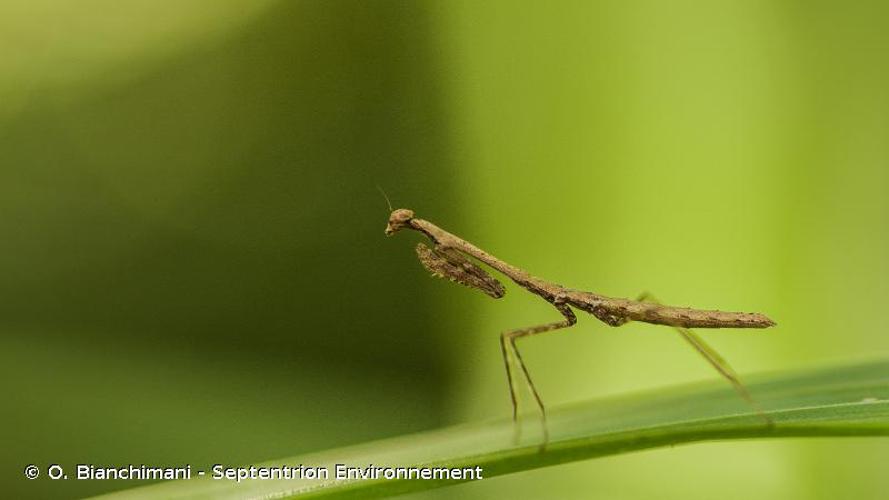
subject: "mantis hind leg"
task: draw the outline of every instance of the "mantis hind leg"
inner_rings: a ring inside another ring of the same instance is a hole
[[[723,357],[706,343],[696,334],[688,328],[680,327],[673,327],[680,335],[685,340],[699,353],[725,378],[731,383],[735,390],[756,412],[770,427],[774,425],[774,421],[766,414],[760,406],[752,397],[747,389],[741,381],[737,374]],[[661,304],[650,292],[643,292],[637,299],[637,301]]]

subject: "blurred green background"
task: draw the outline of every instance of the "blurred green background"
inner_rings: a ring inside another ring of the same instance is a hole
[[[634,296],[645,289],[674,304],[767,312],[780,326],[767,332],[704,333],[742,374],[882,356],[889,352],[889,284],[889,8],[885,2],[656,1],[531,3],[448,1],[286,1],[76,2],[6,0],[0,6],[0,366],[3,387],[2,496],[12,498],[77,497],[134,486],[129,482],[25,480],[21,471],[28,463],[168,464],[248,463],[510,413],[497,338],[499,331],[558,319],[550,307],[513,287],[501,302],[430,278],[413,257],[417,235],[382,236],[388,210],[376,184],[402,205],[541,277],[615,296]],[[874,439],[802,439],[705,444],[637,453],[508,476],[420,495],[415,498],[842,498],[884,498],[888,442]],[[633,324],[614,331],[586,316],[569,332],[527,340],[522,350],[549,405],[718,376],[668,329]]]

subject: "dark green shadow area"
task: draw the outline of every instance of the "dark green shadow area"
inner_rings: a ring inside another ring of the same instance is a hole
[[[3,411],[5,492],[9,498],[77,497],[133,486],[130,482],[24,480],[20,471],[28,464],[122,463],[237,463],[426,429],[442,423],[441,392],[447,383],[435,311],[424,291],[395,276],[421,272],[408,242],[387,240],[383,233],[389,210],[375,186],[380,183],[395,198],[444,216],[453,205],[447,124],[440,93],[441,68],[433,23],[423,2],[283,2],[219,44],[183,53],[135,80],[112,74],[90,87],[36,91],[13,119],[1,125],[0,228],[4,241],[0,259],[0,374],[7,384]],[[420,342],[416,332],[399,325],[425,325]]]

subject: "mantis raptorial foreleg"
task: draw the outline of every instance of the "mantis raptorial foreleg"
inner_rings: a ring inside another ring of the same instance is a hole
[[[690,329],[682,327],[673,327],[680,335],[685,340],[699,353],[725,378],[730,382],[736,391],[769,425],[773,425],[773,422],[752,397],[742,382],[737,374],[727,361]],[[662,303],[649,292],[643,292],[636,300],[640,302],[649,302],[657,304]]]
[[[417,256],[421,263],[434,277],[445,278],[468,287],[477,289],[494,298],[502,298],[506,292],[503,285],[489,274],[455,250],[439,245],[431,249],[422,243],[418,243],[416,248]]]

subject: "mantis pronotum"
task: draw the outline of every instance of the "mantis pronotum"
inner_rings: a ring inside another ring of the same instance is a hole
[[[501,298],[506,293],[503,285],[466,257],[471,257],[502,273],[523,288],[552,304],[565,319],[561,321],[503,332],[501,336],[501,348],[508,379],[514,421],[518,416],[518,407],[513,377],[513,355],[541,412],[546,440],[546,409],[515,343],[516,339],[572,326],[577,320],[572,307],[589,313],[608,325],[616,327],[632,321],[671,326],[723,376],[733,385],[735,389],[762,417],[768,425],[773,424],[771,420],[756,404],[734,371],[722,357],[689,329],[694,328],[767,328],[776,324],[763,314],[693,309],[667,306],[657,303],[650,294],[643,294],[636,300],[613,298],[586,291],[571,289],[538,278],[489,254],[471,243],[452,234],[423,219],[416,218],[413,211],[408,209],[392,210],[385,232],[388,237],[405,227],[425,234],[434,245],[431,249],[420,242],[416,249],[420,261],[434,276],[443,277],[481,291],[494,298]]]

